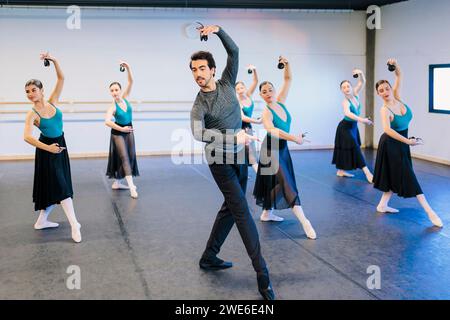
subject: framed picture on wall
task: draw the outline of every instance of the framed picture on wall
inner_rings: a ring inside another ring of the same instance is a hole
[[[450,64],[435,64],[429,66],[429,112],[434,113],[439,113],[450,114]]]

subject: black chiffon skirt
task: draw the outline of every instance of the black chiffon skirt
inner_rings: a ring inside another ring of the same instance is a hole
[[[407,198],[414,197],[423,193],[414,172],[411,157],[409,145],[406,144],[392,138],[384,133],[380,138],[377,153],[374,174],[374,188],[386,192],[392,191],[401,197]],[[408,130],[400,131],[398,133],[405,137],[408,137]]]
[[[274,138],[268,134],[262,143],[258,168],[253,194],[256,200],[256,204],[264,209],[288,209],[301,204],[296,184],[295,176],[292,161],[286,140]]]
[[[59,204],[61,201],[73,196],[71,174],[69,157],[67,148],[60,153],[54,154],[36,147],[35,157],[35,166],[33,188],[33,199],[35,211],[44,210],[50,206],[55,204]],[[41,134],[39,140],[40,141],[48,145],[58,143],[60,147],[67,147],[64,137],[64,134],[56,138],[50,138],[46,137]]]
[[[336,131],[335,139],[335,143],[333,155],[332,164],[335,164],[337,169],[344,170],[348,170],[361,169],[365,167],[366,163],[360,147],[361,143],[357,122],[349,121],[343,119],[339,124]]]
[[[112,129],[111,132],[110,144],[108,162],[106,175],[110,178],[118,179],[122,179],[126,176],[139,176],[139,173],[136,156],[134,133],[125,133]],[[127,126],[132,126],[132,124],[128,124]]]

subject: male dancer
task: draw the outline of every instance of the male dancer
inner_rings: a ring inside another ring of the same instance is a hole
[[[245,133],[241,128],[242,123],[240,106],[236,96],[235,83],[238,71],[238,61],[239,49],[230,37],[218,26],[206,26],[199,29],[201,38],[210,34],[216,34],[222,42],[228,54],[227,63],[220,80],[215,80],[216,65],[211,52],[201,51],[194,53],[191,57],[190,67],[194,78],[200,88],[191,111],[191,128],[195,139],[206,143],[205,150],[210,170],[218,186],[224,197],[224,202],[218,213],[205,250],[199,262],[201,268],[208,270],[218,270],[232,267],[232,263],[221,260],[216,256],[235,222],[257,275],[258,289],[265,300],[273,300],[275,296],[269,278],[269,273],[261,253],[258,233],[254,222],[251,216],[245,195],[248,172],[248,168],[245,162],[245,150],[244,145],[257,138]]]

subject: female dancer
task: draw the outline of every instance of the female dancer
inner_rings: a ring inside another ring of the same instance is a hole
[[[120,63],[127,71],[128,75],[128,84],[124,92],[122,92],[120,83],[116,82],[111,83],[109,87],[110,93],[114,100],[114,104],[108,109],[105,119],[105,125],[111,128],[110,147],[107,170],[107,177],[115,179],[111,189],[130,189],[130,194],[132,198],[138,198],[137,188],[134,184],[132,176],[139,176],[139,172],[136,159],[135,142],[132,123],[132,108],[130,104],[126,99],[129,96],[133,82],[133,79],[129,64],[121,60]],[[121,184],[119,180],[125,178],[128,186]],[[114,116],[115,122],[112,121]]]
[[[408,138],[408,127],[412,117],[412,111],[406,104],[402,102],[400,95],[400,88],[402,80],[402,75],[401,70],[396,60],[390,59],[387,63],[396,67],[395,74],[395,83],[393,89],[387,80],[381,80],[376,83],[376,90],[378,95],[382,98],[384,103],[381,109],[381,117],[384,133],[380,138],[377,152],[374,176],[374,187],[384,192],[377,207],[377,212],[390,213],[396,213],[400,211],[387,205],[393,193],[397,193],[401,197],[407,198],[415,196],[427,214],[430,221],[437,227],[442,227],[443,223],[439,217],[429,205],[424,195],[416,177],[413,169],[410,151],[410,146],[414,146],[420,143],[420,139],[412,138]]]
[[[35,229],[54,228],[59,226],[58,224],[47,220],[50,213],[57,203],[61,205],[70,223],[72,239],[77,243],[81,242],[80,225],[77,220],[74,210],[72,198],[73,194],[69,157],[63,131],[63,118],[61,110],[56,107],[64,84],[64,76],[57,60],[48,53],[44,53],[40,55],[41,60],[52,61],[55,67],[57,78],[57,83],[50,96],[49,100],[45,102],[43,85],[40,80],[32,79],[25,84],[25,90],[27,97],[33,104],[33,108],[26,115],[24,134],[24,141],[36,147],[35,158],[35,166],[33,190],[33,201],[35,205],[35,211],[39,210],[40,214],[34,226]],[[39,140],[33,137],[33,126],[37,127],[41,132]]]
[[[237,96],[241,107],[242,127],[248,134],[252,135],[253,133],[251,123],[258,124],[262,123],[262,119],[256,119],[252,118],[252,115],[254,107],[254,102],[252,96],[255,90],[258,83],[258,78],[256,69],[253,65],[248,66],[248,70],[252,70],[253,77],[253,81],[248,91],[245,85],[242,81],[238,81],[235,86]],[[251,165],[256,173],[257,171],[258,165],[255,142],[253,141],[245,146],[246,150],[246,160],[249,166]]]
[[[345,97],[342,103],[345,117],[339,124],[336,131],[335,142],[332,164],[335,164],[337,169],[337,176],[344,177],[353,177],[354,175],[343,170],[353,170],[358,168],[363,170],[369,183],[372,183],[373,176],[367,167],[365,160],[360,148],[361,142],[358,127],[358,122],[371,125],[372,121],[367,118],[360,117],[361,105],[358,94],[364,86],[366,81],[364,74],[361,70],[356,69],[352,71],[354,75],[358,75],[359,79],[357,86],[353,89],[351,83],[347,79],[341,82],[340,88]]]
[[[266,103],[266,107],[263,111],[262,117],[264,126],[268,133],[263,142],[261,150],[257,175],[253,194],[255,196],[257,205],[262,206],[263,210],[260,220],[265,221],[281,221],[284,219],[277,216],[272,213],[272,209],[283,209],[292,208],[294,213],[301,223],[308,238],[312,239],[316,239],[316,234],[309,220],[306,218],[302,209],[297,189],[294,171],[292,162],[287,144],[287,141],[292,141],[298,144],[303,144],[303,139],[302,134],[296,135],[289,134],[291,121],[291,116],[284,104],[287,97],[292,79],[290,66],[287,59],[280,57],[280,62],[284,64],[284,82],[280,92],[277,97],[274,85],[267,81],[260,84],[260,94]]]

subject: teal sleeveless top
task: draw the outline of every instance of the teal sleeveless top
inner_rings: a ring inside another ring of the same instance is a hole
[[[355,107],[351,100],[350,99],[346,99],[349,101],[350,105],[350,111],[357,116],[359,116],[361,112],[361,106],[358,95],[357,97],[356,95],[355,98],[356,99],[358,103],[358,107]],[[348,121],[354,122],[358,122],[346,116],[343,118]]]
[[[115,101],[116,110],[115,111],[115,115],[114,115],[116,123],[122,126],[129,125],[132,121],[132,110],[131,106],[127,100],[123,99],[127,107],[126,113]]]
[[[252,99],[251,98],[251,102],[252,102],[250,106],[242,106],[242,108],[244,115],[248,117],[252,117],[252,115],[254,108],[254,103]]]
[[[412,119],[413,115],[411,110],[406,104],[402,103],[403,104],[404,104],[406,108],[406,112],[405,115],[397,115],[394,113],[388,108],[389,111],[393,114],[394,118],[391,122],[390,124],[392,129],[398,132],[399,131],[407,130]]]
[[[291,116],[284,104],[277,102],[283,109],[285,112],[287,116],[286,121],[285,121],[278,116],[275,111],[274,111],[269,107],[267,106],[268,109],[272,112],[273,118],[273,123],[275,127],[286,132],[287,133],[289,133],[290,129],[291,121]]]
[[[39,129],[44,136],[50,138],[56,138],[62,135],[63,131],[63,117],[62,113],[59,109],[49,102],[54,108],[55,108],[56,112],[54,116],[50,118],[44,118],[38,113],[36,109],[33,108],[33,110],[39,117],[40,118]]]

